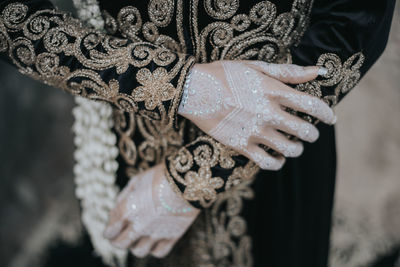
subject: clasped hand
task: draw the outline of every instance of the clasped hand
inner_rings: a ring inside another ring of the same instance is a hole
[[[193,222],[199,213],[199,210],[193,207],[185,200],[173,191],[166,178],[164,172],[163,165],[160,164],[142,173],[133,177],[117,198],[116,206],[110,213],[108,226],[105,231],[104,235],[115,247],[123,249],[129,249],[136,257],[143,257],[149,254],[159,258],[167,255],[179,239],[186,231]]]
[[[284,83],[299,84],[315,79],[321,69],[317,67],[304,67],[288,64],[270,64],[259,61],[217,61],[212,63],[195,65],[191,71],[185,83],[183,97],[179,110],[179,114],[194,122],[200,129],[220,142],[228,146],[257,163],[262,169],[277,170],[283,166],[286,157],[297,157],[303,152],[303,146],[301,142],[290,140],[282,133],[286,133],[308,142],[314,142],[319,136],[319,132],[315,126],[304,120],[285,111],[286,107],[312,116],[328,124],[333,124],[336,120],[334,113],[328,105],[318,98],[296,90]],[[262,149],[259,143],[280,153],[280,156],[273,156]]]
[[[295,136],[304,141],[313,142],[318,138],[319,133],[315,126],[287,112],[286,107],[307,114],[329,124],[333,124],[336,118],[331,108],[320,99],[295,90],[284,83],[303,83],[315,79],[321,70],[317,67],[303,67],[286,64],[270,64],[258,61],[219,61],[211,63],[194,65],[185,83],[183,96],[178,113],[190,120],[207,134],[257,163],[263,169],[274,170],[281,169],[286,157],[297,157],[303,152],[302,142],[289,140],[282,132]],[[104,236],[109,239],[113,245],[122,249],[130,249],[135,256],[142,257],[150,254],[156,257],[165,257],[174,245],[190,226],[200,212],[174,192],[168,183],[163,170],[163,165],[158,165],[132,178],[118,197],[115,208],[111,211],[108,225]],[[274,156],[259,148],[260,143],[280,153],[280,156]]]

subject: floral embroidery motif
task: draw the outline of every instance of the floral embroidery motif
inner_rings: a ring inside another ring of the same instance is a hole
[[[191,201],[198,201],[204,205],[207,205],[204,203],[216,201],[217,194],[215,190],[221,188],[224,183],[221,177],[212,177],[212,173],[210,169],[205,167],[201,167],[198,172],[190,171],[186,173],[184,178],[186,182],[186,187],[183,193],[184,198]]]
[[[175,189],[179,193],[183,191],[183,197],[195,205],[202,207],[210,207],[217,198],[218,194],[231,188],[234,184],[236,185],[244,181],[250,181],[260,169],[254,163],[249,162],[243,167],[237,166],[232,156],[238,156],[238,154],[232,150],[223,146],[213,139],[207,136],[200,136],[190,144],[180,149],[174,154],[169,157],[166,162],[168,170],[167,176],[171,184]],[[228,170],[233,168],[231,176],[225,181],[221,178],[212,174],[219,168],[223,168]]]
[[[144,101],[145,105],[148,110],[152,110],[158,105],[162,104],[162,100],[163,102],[172,98],[175,92],[175,88],[170,82],[167,72],[164,68],[157,68],[152,74],[148,68],[144,68],[139,70],[136,76],[139,83],[143,85],[137,88],[133,93],[133,98],[137,101]]]
[[[0,52],[7,52],[21,72],[76,94],[113,103],[114,109],[115,128],[119,136],[118,143],[121,156],[128,166],[126,170],[127,175],[146,169],[170,156],[167,160],[168,177],[175,190],[200,207],[210,207],[205,211],[208,225],[204,231],[204,251],[196,251],[203,256],[199,266],[251,266],[251,239],[246,233],[246,223],[240,216],[244,199],[251,199],[253,195],[250,185],[259,169],[253,162],[238,163],[237,153],[204,136],[194,127],[190,137],[183,134],[184,125],[191,128],[190,123],[182,122],[179,132],[162,122],[175,115],[186,72],[195,59],[182,54],[188,50],[185,43],[183,21],[183,7],[187,2],[180,0],[149,0],[148,9],[149,21],[145,21],[137,8],[130,6],[121,9],[115,19],[103,11],[106,29],[113,34],[119,30],[126,39],[113,38],[84,27],[79,22],[55,10],[42,10],[27,17],[27,6],[21,3],[10,4],[2,12],[0,22]],[[291,11],[278,14],[275,5],[268,1],[260,1],[245,12],[237,15],[240,0],[191,0],[188,6],[193,53],[198,63],[224,59],[254,59],[277,63],[290,61],[289,47],[297,43],[307,27],[308,17],[313,0],[294,0]],[[325,54],[318,61],[318,65],[325,66],[328,70],[327,78],[300,85],[296,89],[316,95],[333,105],[356,84],[360,76],[359,69],[363,60],[362,54],[356,54],[342,64],[340,58],[332,54]],[[130,65],[138,70],[131,75],[137,78],[137,87],[127,89],[116,76],[130,71]],[[61,58],[62,53],[82,66],[79,70],[70,69]],[[226,182],[216,174],[218,167],[231,172]],[[167,26],[176,23],[177,40],[168,35]],[[212,18],[210,24],[199,27],[199,17],[208,15]],[[116,73],[106,81],[99,74],[104,71]],[[43,52],[36,54],[35,47],[43,41]],[[180,150],[184,137],[193,142]],[[131,112],[141,112],[141,117]],[[329,94],[321,88],[329,88]],[[144,141],[136,141],[139,135]]]
[[[61,12],[53,10],[41,10],[28,16],[28,6],[21,3],[13,3],[6,6],[1,14],[0,25],[0,51],[8,50],[10,57],[21,73],[25,74],[54,86],[59,87],[76,95],[80,95],[92,99],[110,102],[116,107],[128,112],[139,112],[144,116],[163,121],[166,124],[173,124],[182,89],[183,82],[187,70],[193,62],[193,58],[182,54],[177,54],[160,46],[138,40],[120,39],[108,36],[98,31],[85,27],[78,21]],[[142,80],[129,83],[119,83],[119,75],[128,73]],[[132,15],[125,15],[130,12],[121,13],[121,19],[126,18],[127,23],[119,26],[125,29],[131,26]],[[148,65],[158,67],[154,73],[146,76]],[[136,83],[151,85],[152,92],[143,92],[143,87]],[[161,86],[156,86],[163,92],[154,92],[155,79],[160,79]],[[145,102],[146,110],[140,110],[140,102]],[[151,84],[144,80],[147,76],[153,80]],[[130,8],[131,13],[138,14],[136,9]],[[105,71],[109,74],[105,76],[100,74]],[[140,18],[136,24],[141,25]]]

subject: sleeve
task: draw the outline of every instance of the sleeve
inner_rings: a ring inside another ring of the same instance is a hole
[[[175,126],[176,116],[183,89],[183,84],[188,70],[194,62],[194,58],[188,55],[173,52],[163,47],[139,40],[134,41],[127,39],[113,37],[85,26],[78,20],[63,12],[57,11],[48,0],[6,1],[2,0],[0,4],[0,56],[10,63],[16,66],[21,73],[55,87],[61,88],[70,93],[92,99],[105,101],[122,110],[129,112],[134,112],[154,120],[158,120]]]
[[[0,56],[11,64],[16,66],[21,73],[71,93],[92,99],[106,101],[123,111],[134,112],[151,119],[158,120],[177,125],[176,115],[186,75],[194,61],[192,56],[176,53],[163,47],[131,38],[125,39],[108,35],[85,26],[78,20],[63,12],[57,11],[49,0],[0,1]],[[182,148],[168,160],[168,176],[176,191],[183,192],[185,198],[198,207],[205,207],[211,205],[218,193],[226,190],[246,177],[251,178],[258,169],[255,164],[222,145],[211,138],[204,135]],[[189,162],[185,161],[187,155]]]
[[[166,176],[173,189],[196,208],[202,209],[211,206],[217,199],[218,195],[243,182],[250,181],[259,172],[259,167],[253,162],[210,137],[206,135],[203,135],[198,137],[192,142],[180,148],[177,152],[166,158],[165,162],[166,170]]]
[[[385,49],[387,42],[394,10],[395,0],[370,1],[356,0],[341,0],[337,1],[323,0],[315,0],[311,13],[310,24],[307,30],[297,46],[291,47],[292,63],[304,66],[311,65],[323,66],[328,69],[328,73],[324,77],[299,85],[296,89],[306,92],[321,98],[333,107],[354,87],[362,77],[368,71]]]
[[[296,86],[297,90],[304,91],[322,99],[332,106],[336,105],[357,83],[383,52],[387,42],[393,14],[395,0],[370,1],[356,0],[315,0],[310,16],[310,22],[309,27],[298,44],[291,48],[292,63],[305,66],[312,65],[324,66],[329,71],[324,77]],[[253,163],[244,157],[236,154],[232,151],[206,136],[202,136],[181,149],[166,160],[167,176],[176,191],[182,193],[184,198],[196,207],[201,208],[209,207],[217,198],[219,194],[238,184],[250,179],[258,172],[259,168]],[[315,119],[304,114],[296,114],[311,122],[318,123]]]

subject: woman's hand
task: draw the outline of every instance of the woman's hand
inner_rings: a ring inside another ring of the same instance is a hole
[[[188,76],[179,110],[179,114],[194,122],[200,129],[217,140],[249,158],[259,165],[262,169],[275,170],[280,169],[283,165],[286,157],[298,157],[303,151],[302,142],[289,140],[282,132],[295,136],[304,141],[313,142],[319,137],[319,133],[315,126],[285,111],[286,107],[312,116],[326,123],[331,124],[335,123],[336,117],[330,107],[320,99],[298,91],[284,84],[289,83],[294,84],[303,83],[315,79],[319,74],[323,74],[327,70],[316,67],[303,67],[287,64],[270,64],[259,61],[217,61],[212,63],[195,65]],[[280,153],[282,156],[275,157],[269,154],[259,147],[260,143]]]
[[[110,212],[109,224],[105,231],[104,235],[115,246],[122,249],[130,249],[133,254],[138,257],[143,257],[149,254],[159,258],[167,255],[179,239],[194,221],[200,211],[192,206],[172,190],[165,177],[163,165],[160,164],[136,176],[132,177],[129,183],[123,190],[118,197],[116,207]]]

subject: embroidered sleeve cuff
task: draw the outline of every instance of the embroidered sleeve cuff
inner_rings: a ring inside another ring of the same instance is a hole
[[[218,193],[222,192],[240,183],[244,180],[248,180],[253,179],[259,168],[253,163],[244,157],[239,155],[231,149],[227,148],[211,138],[207,136],[201,136],[188,145],[180,149],[174,154],[170,156],[166,159],[166,174],[169,181],[177,193],[182,194],[183,198],[190,202],[195,208],[208,208],[217,198]]]
[[[361,77],[360,67],[362,67],[365,57],[361,52],[353,55],[349,58],[342,62],[341,58],[337,55],[332,53],[326,53],[321,55],[318,59],[316,65],[327,69],[327,73],[325,75],[321,76],[315,80],[296,86],[297,90],[305,92],[322,99],[331,106],[335,106],[344,96],[346,94],[357,85]]]

